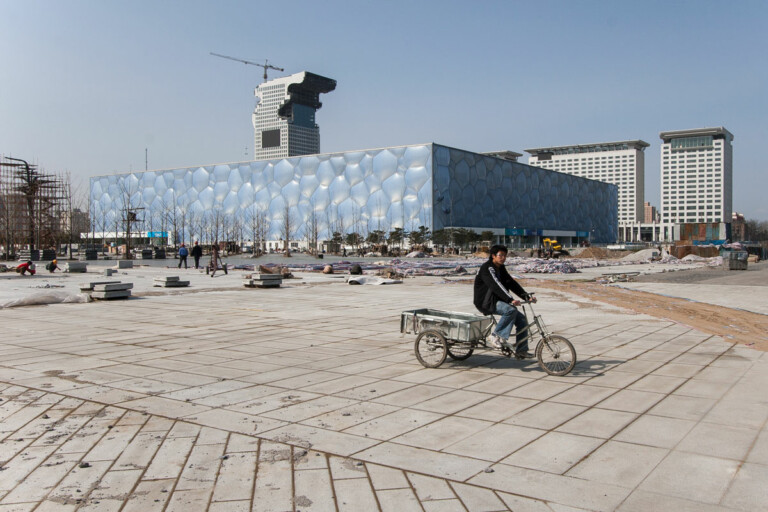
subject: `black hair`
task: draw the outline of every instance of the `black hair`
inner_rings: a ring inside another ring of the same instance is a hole
[[[498,245],[493,245],[490,249],[489,259],[490,259],[499,252],[509,253],[507,247],[503,245],[497,244]]]

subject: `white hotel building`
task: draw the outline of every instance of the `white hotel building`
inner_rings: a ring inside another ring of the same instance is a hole
[[[528,149],[524,150],[531,154],[528,165],[535,166],[616,185],[618,189],[618,212],[619,232],[622,233],[622,226],[642,222],[644,218],[644,149],[650,145],[642,140],[624,141]]]
[[[663,224],[702,223],[730,223],[732,219],[732,145],[733,135],[723,127],[661,132],[660,137],[663,142],[661,149],[661,214]]]
[[[254,160],[281,158],[320,153],[320,132],[315,120],[316,111],[322,106],[318,95],[334,91],[337,81],[305,71],[281,78],[274,79],[259,85],[254,92],[258,102],[252,117],[254,129]]]

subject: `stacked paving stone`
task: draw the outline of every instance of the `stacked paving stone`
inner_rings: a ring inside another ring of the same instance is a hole
[[[166,253],[165,249],[157,248],[155,249],[154,250],[154,259],[166,259]]]
[[[133,261],[131,260],[118,260],[117,263],[117,268],[120,269],[128,269],[133,268]]]
[[[85,259],[88,260],[97,260],[98,258],[98,251],[95,249],[89,249],[85,250]]]
[[[71,273],[85,273],[87,270],[87,264],[84,262],[78,262],[80,261],[74,262],[67,262],[65,271]]]
[[[163,277],[155,277],[153,280],[153,287],[185,287],[190,285],[190,281],[184,281],[180,280],[179,276],[167,276]]]
[[[282,280],[282,276],[279,274],[258,274],[253,276],[245,278],[243,284],[246,287],[273,288],[281,286]]]
[[[92,298],[101,300],[122,299],[128,299],[131,295],[131,290],[133,287],[133,283],[114,282],[107,284],[98,284],[93,287],[93,291],[90,294]]]
[[[153,259],[153,250],[151,249],[145,249],[141,250],[140,255],[141,259]]]

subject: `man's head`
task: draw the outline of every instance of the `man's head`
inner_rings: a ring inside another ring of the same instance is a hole
[[[198,245],[198,241],[196,241],[195,240],[194,245]]]
[[[508,251],[506,246],[502,245],[495,245],[490,248],[490,260],[496,265],[503,265],[507,255]]]

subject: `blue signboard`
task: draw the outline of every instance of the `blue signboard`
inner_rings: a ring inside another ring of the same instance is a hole
[[[147,237],[150,238],[167,238],[168,236],[168,232],[162,231],[158,231],[160,232],[147,232]]]

